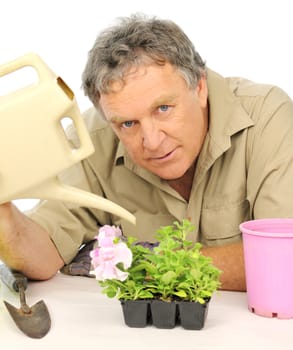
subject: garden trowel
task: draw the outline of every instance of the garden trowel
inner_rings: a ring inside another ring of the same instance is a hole
[[[25,295],[25,291],[27,287],[27,278],[20,273],[15,271],[10,270],[5,264],[0,265],[0,270],[1,280],[12,290],[19,293],[20,300],[20,304],[21,304],[19,309],[15,307],[6,301],[4,303],[11,316],[18,327],[23,333],[32,338],[41,338],[45,336],[50,329],[51,325],[51,321],[49,313],[46,304],[42,300],[38,302],[31,307],[27,305]]]

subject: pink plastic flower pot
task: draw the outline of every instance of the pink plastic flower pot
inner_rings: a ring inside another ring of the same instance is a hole
[[[243,241],[247,288],[248,306],[249,310],[260,316],[271,317],[276,317],[282,319],[293,318],[293,219],[261,219],[244,222],[240,225],[240,229],[243,235]]]

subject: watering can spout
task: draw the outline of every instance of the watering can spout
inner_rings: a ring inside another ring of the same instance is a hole
[[[35,198],[53,200],[59,200],[64,202],[68,202],[84,206],[102,210],[118,216],[122,218],[135,225],[136,224],[136,220],[135,216],[128,211],[117,204],[107,199],[89,192],[80,189],[75,187],[66,185],[60,182],[60,180],[56,177],[48,180],[40,185],[33,188],[29,189],[29,195],[31,198]],[[22,195],[20,194],[21,197],[27,197],[29,196],[24,194]]]

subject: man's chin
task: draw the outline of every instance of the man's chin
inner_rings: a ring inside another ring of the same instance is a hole
[[[187,177],[193,177],[194,171],[194,167],[192,167],[186,170],[182,170],[180,173],[177,168],[176,171],[176,172],[170,170],[168,171],[162,171],[152,172],[154,173],[163,180],[168,181],[179,181],[184,179]]]
[[[163,169],[163,165],[161,168],[155,167],[157,168],[146,167],[147,170],[157,176],[161,179],[167,181],[175,181],[181,179],[185,175],[188,170],[186,171],[185,169],[181,171],[178,171],[178,167],[172,170],[170,167],[165,169]]]
[[[172,174],[174,175],[166,174],[157,174],[157,176],[159,176],[162,180],[169,181],[173,181],[180,180],[184,175],[184,173],[180,174]]]

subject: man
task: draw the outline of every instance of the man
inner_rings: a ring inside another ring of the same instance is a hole
[[[99,35],[89,55],[83,75],[83,88],[95,107],[84,114],[95,148],[95,154],[62,175],[62,181],[102,195],[130,211],[137,217],[136,227],[111,214],[90,208],[79,208],[71,204],[50,201],[41,203],[29,217],[25,216],[9,203],[0,207],[0,258],[10,266],[25,273],[29,278],[46,279],[51,277],[66,263],[69,272],[79,262],[74,257],[82,244],[91,241],[96,234],[98,226],[106,224],[119,225],[125,234],[137,236],[140,241],[154,242],[154,233],[160,226],[172,224],[175,220],[190,219],[195,226],[195,231],[190,238],[202,242],[204,254],[210,256],[215,264],[222,270],[222,288],[230,290],[245,290],[245,278],[241,237],[238,225],[245,220],[264,217],[291,217],[293,213],[293,161],[293,105],[291,99],[277,87],[256,84],[240,78],[225,78],[207,68],[190,41],[177,25],[172,22],[139,16],[120,19],[118,24],[106,30]],[[70,132],[72,140],[76,141],[74,132]]]

